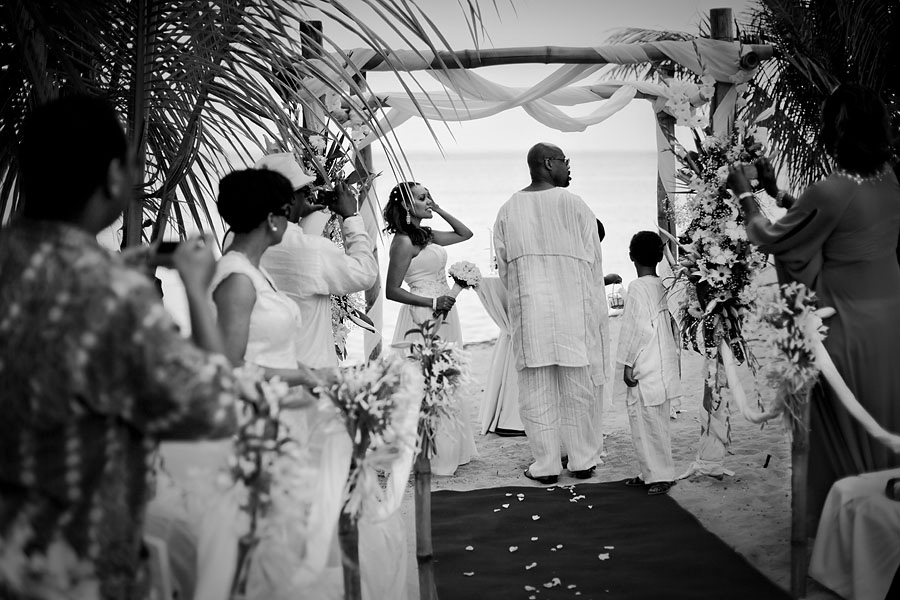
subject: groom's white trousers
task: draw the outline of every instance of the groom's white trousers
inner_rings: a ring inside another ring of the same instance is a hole
[[[602,386],[595,386],[591,379],[589,367],[565,367],[553,365],[544,367],[524,368],[518,371],[520,415],[535,461],[528,467],[532,476],[559,475],[561,468],[560,443],[564,444],[568,454],[568,470],[573,471],[587,469],[596,465],[597,456],[602,446],[602,433],[597,440],[602,408]]]

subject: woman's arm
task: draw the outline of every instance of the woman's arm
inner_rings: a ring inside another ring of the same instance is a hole
[[[218,326],[223,335],[225,347],[225,354],[234,365],[243,365],[249,336],[250,319],[256,299],[256,291],[249,277],[241,274],[232,274],[225,278],[213,291],[213,300],[216,306]]]
[[[453,216],[441,208],[430,196],[426,202],[431,210],[439,215],[453,228],[453,232],[437,231],[433,231],[433,242],[442,246],[446,246],[458,243],[470,239],[473,235],[472,231],[458,219]]]
[[[393,238],[390,250],[388,269],[385,284],[385,295],[387,299],[413,306],[432,308],[439,311],[444,310],[449,311],[455,302],[454,298],[447,296],[440,296],[436,298],[416,295],[402,288],[403,279],[414,256],[418,254],[418,250],[407,235],[397,233]]]

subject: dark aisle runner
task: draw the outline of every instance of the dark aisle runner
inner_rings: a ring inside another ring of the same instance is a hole
[[[790,596],[766,578],[668,496],[648,496],[643,488],[629,488],[621,482],[568,486],[496,488],[466,492],[439,491],[432,494],[432,505],[437,584],[440,600],[556,599],[560,598],[641,600],[695,599],[750,600],[786,599]]]

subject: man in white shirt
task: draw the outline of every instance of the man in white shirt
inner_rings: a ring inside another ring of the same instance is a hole
[[[532,183],[514,195],[500,208],[493,231],[499,275],[508,292],[512,343],[518,374],[521,419],[535,459],[524,475],[546,485],[556,483],[561,469],[561,441],[568,453],[568,468],[577,479],[590,478],[602,448],[602,417],[603,387],[609,376],[608,311],[596,217],[581,198],[564,189],[570,182],[569,161],[558,147],[542,143],[531,148],[527,157]]]
[[[358,201],[348,187],[341,183],[336,185],[334,201],[326,205],[314,203],[310,185],[316,179],[304,171],[290,152],[265,155],[254,168],[275,170],[288,178],[295,190],[295,199],[282,242],[269,248],[261,258],[261,266],[270,274],[278,288],[292,298],[300,307],[302,323],[298,338],[298,361],[311,368],[336,367],[338,362],[332,330],[332,310],[331,295],[345,295],[369,289],[374,283],[378,274],[378,265],[362,218],[358,212]],[[306,235],[297,223],[303,217],[326,206],[342,219],[343,249],[321,235]]]

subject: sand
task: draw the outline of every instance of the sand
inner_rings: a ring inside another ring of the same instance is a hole
[[[709,530],[747,559],[759,571],[787,591],[790,585],[790,441],[780,419],[761,427],[748,422],[739,414],[732,414],[732,441],[724,465],[736,474],[720,481],[708,476],[696,476],[678,482],[670,492],[671,497],[692,514]],[[475,431],[479,456],[457,470],[454,476],[433,478],[432,490],[463,490],[508,486],[540,486],[524,477],[523,472],[531,462],[531,453],[526,438],[479,435],[478,412],[490,364],[494,342],[466,345],[472,367],[471,380],[465,391],[472,400],[470,420]],[[684,395],[680,414],[672,422],[672,444],[677,473],[683,473],[694,459],[700,430],[700,405],[703,389],[703,358],[685,351],[682,358]],[[625,407],[621,398],[615,398],[605,411],[604,428],[606,457],[590,482],[618,481],[637,474]],[[401,507],[407,525],[408,549],[408,575],[410,598],[419,597],[415,555],[412,485]],[[808,578],[808,599],[823,600],[840,598]],[[749,398],[753,383],[749,370],[741,366],[740,371]],[[583,484],[564,471],[559,481],[562,485]],[[613,342],[619,329],[619,319],[610,319]],[[774,393],[766,387],[760,390],[764,399]]]

